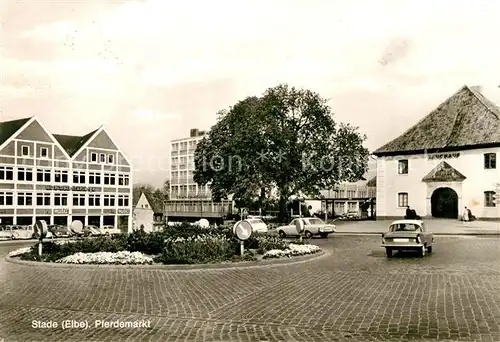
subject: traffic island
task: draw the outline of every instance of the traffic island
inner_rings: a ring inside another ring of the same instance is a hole
[[[129,234],[122,234],[114,236],[102,236],[91,238],[80,238],[72,240],[50,241],[41,241],[33,246],[20,249],[10,253],[9,260],[15,262],[63,266],[74,265],[90,265],[160,267],[171,266],[175,269],[190,268],[210,268],[286,263],[317,256],[323,251],[317,246],[311,245],[304,241],[300,243],[291,243],[279,237],[253,233],[252,227],[248,225],[244,221],[240,221],[233,228],[227,227],[202,229],[198,227],[187,226],[179,229],[171,229],[159,232],[146,233],[142,230],[135,231]]]

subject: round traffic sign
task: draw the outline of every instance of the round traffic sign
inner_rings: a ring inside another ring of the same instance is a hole
[[[252,232],[252,228],[251,224],[247,221],[240,221],[235,224],[234,229],[235,235],[241,240],[246,240],[251,236]]]
[[[209,228],[210,226],[210,224],[208,220],[203,218],[198,221],[197,220],[197,224],[198,224],[200,228]]]
[[[303,232],[304,230],[304,223],[302,219],[296,219],[296,222],[295,223],[297,231],[299,234]]]
[[[71,231],[77,234],[78,234],[82,233],[83,229],[83,223],[81,221],[77,220],[76,220],[71,223]]]
[[[36,222],[34,226],[34,231],[35,237],[41,240],[41,239],[45,238],[48,232],[48,228],[47,224],[45,220],[40,220]]]

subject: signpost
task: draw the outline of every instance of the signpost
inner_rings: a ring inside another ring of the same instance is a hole
[[[237,237],[240,241],[240,252],[241,256],[244,256],[244,241],[249,239],[252,233],[252,228],[251,224],[247,221],[238,221],[233,228],[233,231]]]
[[[38,249],[38,253],[41,260],[42,252],[42,246],[43,238],[46,237],[46,236],[48,232],[48,228],[47,224],[45,220],[40,220],[35,223],[34,227],[34,231],[35,237],[39,239]]]

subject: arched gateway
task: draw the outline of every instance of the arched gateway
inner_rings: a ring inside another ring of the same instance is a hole
[[[432,194],[431,199],[431,213],[433,217],[440,218],[451,218],[456,219],[458,216],[458,196],[456,192],[452,189],[448,187],[440,187],[435,190]]]

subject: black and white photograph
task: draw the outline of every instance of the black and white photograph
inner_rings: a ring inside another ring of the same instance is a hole
[[[500,169],[496,162],[500,149],[500,1],[322,0],[5,0],[0,5],[0,342],[76,341],[269,342],[389,341],[394,342],[500,342]]]

